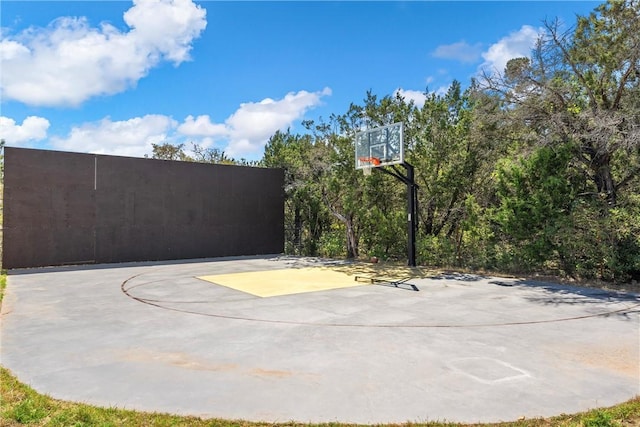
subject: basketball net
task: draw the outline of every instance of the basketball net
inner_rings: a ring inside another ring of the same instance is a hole
[[[366,166],[362,168],[364,176],[371,176],[372,172],[372,166]]]

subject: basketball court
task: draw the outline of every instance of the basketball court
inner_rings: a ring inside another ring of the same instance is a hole
[[[112,407],[231,419],[276,422],[400,423],[439,420],[466,422],[494,422],[570,413],[619,403],[640,394],[640,296],[517,279],[430,271],[425,269],[279,256],[230,258],[154,263],[135,263],[19,270],[11,271],[2,307],[1,364],[34,389],[56,398]]]

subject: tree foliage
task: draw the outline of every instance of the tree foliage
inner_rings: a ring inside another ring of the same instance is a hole
[[[550,222],[550,212],[544,213],[544,222],[534,215],[529,221],[529,236],[521,236],[519,243],[536,240],[540,245],[545,239],[534,239],[535,230],[544,223],[552,224],[550,238],[537,252],[553,255],[540,256],[531,265],[539,267],[553,259],[566,273],[622,280],[638,276],[638,234],[631,238],[628,230],[639,222],[637,199],[640,183],[640,5],[637,1],[612,0],[599,6],[589,16],[579,17],[573,31],[563,31],[558,21],[546,22],[546,36],[540,39],[530,58],[519,58],[509,61],[503,75],[485,75],[484,90],[502,103],[506,127],[516,138],[513,143],[515,156],[526,156],[533,152],[532,160],[551,149],[555,152],[570,150],[565,167],[545,171],[545,179],[537,184],[536,189],[552,196],[557,189],[545,187],[552,176],[569,183],[571,192],[565,195],[567,202],[562,214]],[[534,194],[508,195],[513,203],[525,206],[535,199]],[[498,188],[503,218],[506,196],[503,187]],[[515,230],[504,226],[502,231],[508,234]],[[505,175],[503,171],[500,184],[504,184]],[[512,181],[517,181],[517,176],[511,175]]]
[[[238,160],[228,156],[223,150],[213,147],[204,147],[195,143],[191,143],[191,148],[187,151],[184,144],[175,145],[168,142],[158,144],[152,143],[152,158],[156,159],[180,161],[185,161],[202,163],[221,164],[252,166],[262,166],[261,161],[250,161],[243,158]]]
[[[513,111],[512,119],[526,123],[531,137],[536,144],[554,144],[575,143],[575,167],[580,168],[592,183],[591,195],[603,197],[611,208],[616,207],[619,192],[625,190],[639,175],[638,153],[640,141],[640,4],[636,1],[612,0],[599,6],[588,16],[579,18],[574,32],[563,32],[559,21],[546,22],[547,35],[540,39],[530,58],[517,58],[508,62],[504,75],[485,75],[485,81],[488,89],[495,92]]]

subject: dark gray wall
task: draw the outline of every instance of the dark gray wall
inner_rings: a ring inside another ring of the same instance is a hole
[[[3,262],[4,269],[72,264],[181,259],[226,256],[282,253],[284,246],[284,175],[283,170],[72,153],[5,147]]]

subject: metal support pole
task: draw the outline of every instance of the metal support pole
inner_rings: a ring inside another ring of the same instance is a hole
[[[407,199],[408,203],[407,207],[408,221],[408,266],[415,267],[416,265],[416,220],[417,216],[416,212],[417,190],[414,177],[414,167],[410,164],[405,162],[403,165],[407,171],[406,181],[407,187]]]
[[[395,165],[391,165],[392,170],[388,170],[382,167],[380,168],[373,168],[387,174],[393,176],[407,185],[407,217],[408,223],[407,227],[408,233],[408,266],[415,267],[416,265],[416,245],[417,223],[417,195],[418,185],[415,183],[414,168],[411,164],[405,162],[401,164],[406,170],[406,176],[402,174],[400,170],[397,169]]]

